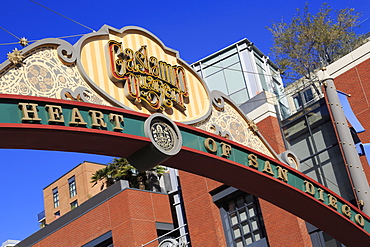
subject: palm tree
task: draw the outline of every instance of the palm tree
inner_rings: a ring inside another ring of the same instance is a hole
[[[138,171],[131,165],[129,163],[126,158],[115,158],[110,162],[109,162],[107,166],[101,169],[96,171],[92,176],[90,182],[95,186],[100,180],[102,183],[101,190],[105,187],[103,186],[109,187],[117,181],[122,180],[127,180],[131,188],[149,189],[148,172],[155,173],[160,175],[166,172],[166,168],[159,165],[148,171],[138,173]]]

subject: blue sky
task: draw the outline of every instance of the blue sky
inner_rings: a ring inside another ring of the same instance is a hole
[[[269,54],[269,50],[272,45],[271,33],[265,28],[271,25],[272,21],[289,21],[296,12],[296,8],[303,8],[306,0],[270,0],[262,1],[234,0],[222,1],[214,0],[196,1],[192,0],[182,1],[123,1],[73,0],[55,1],[37,0],[37,2],[50,8],[94,30],[98,30],[102,25],[107,24],[117,28],[132,25],[144,28],[152,32],[158,37],[169,47],[179,51],[181,58],[190,63],[209,55],[218,50],[244,38],[249,38],[264,54]],[[110,161],[111,157],[82,154],[42,151],[0,149],[0,164],[2,168],[2,185],[0,189],[0,244],[8,239],[16,239],[21,240],[38,230],[37,214],[43,210],[42,189],[68,171],[85,160],[101,163],[106,163]],[[18,37],[25,37],[29,40],[36,40],[53,37],[59,37],[89,33],[91,30],[46,9],[29,0],[17,0],[15,1],[2,1],[0,9],[0,26],[6,29]],[[337,0],[327,1],[333,9],[338,9],[350,7],[362,13],[361,22],[361,27],[355,30],[359,33],[365,33],[370,31],[370,0]],[[18,40],[8,33],[0,29],[0,63],[6,60],[6,54],[15,48],[22,49],[19,45],[15,44]],[[322,1],[310,1],[310,13],[316,13],[321,5]],[[68,38],[69,42],[74,43],[79,38]]]

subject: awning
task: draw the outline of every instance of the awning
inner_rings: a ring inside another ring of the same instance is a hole
[[[367,159],[369,166],[370,164],[370,143],[364,143],[366,144],[362,144],[363,148],[365,152],[365,155]]]
[[[347,94],[339,91],[337,90],[340,101],[343,108],[344,113],[347,119],[355,130],[357,134],[358,133],[366,131],[365,130],[355,115],[349,103],[347,98]],[[370,155],[370,151],[368,154]]]

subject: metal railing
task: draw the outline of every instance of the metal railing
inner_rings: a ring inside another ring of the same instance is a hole
[[[179,227],[168,232],[167,233],[160,236],[155,239],[152,240],[146,243],[141,245],[141,247],[147,246],[148,245],[167,236],[183,227],[187,226],[186,225],[185,223],[184,225],[180,226]],[[172,238],[179,244],[176,246],[184,246],[182,247],[188,246],[189,242],[188,243],[185,237],[185,236],[189,234],[187,233],[184,234],[179,236],[180,237]]]

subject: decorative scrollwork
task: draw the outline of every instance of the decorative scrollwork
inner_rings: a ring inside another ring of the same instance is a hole
[[[214,130],[215,134],[216,134],[227,139],[230,139],[231,135],[229,131],[225,130],[221,130],[223,129],[218,125],[214,123],[213,125],[212,123],[210,129]]]
[[[61,91],[60,95],[62,99],[66,100],[68,99],[76,101],[89,102],[89,101],[85,96],[87,93],[90,94],[92,93],[86,88],[84,87],[79,87],[74,90],[73,92],[71,89],[65,88]]]
[[[193,125],[193,126],[204,130],[213,133],[224,135],[229,134],[229,139],[248,147],[251,147],[256,150],[269,156],[272,156],[272,154],[254,130],[258,130],[257,128],[253,129],[248,121],[240,114],[243,114],[234,107],[229,101],[223,100],[222,101],[223,108],[221,112],[215,104],[214,105],[211,115],[205,120]],[[215,93],[218,94],[222,97],[222,93]]]
[[[213,104],[217,110],[222,111],[225,105],[224,98],[223,100],[222,93],[218,91],[213,91],[211,92],[212,102]]]
[[[298,169],[299,167],[300,162],[298,158],[292,151],[288,150],[280,154],[280,156],[283,162],[284,162],[291,167]]]
[[[255,124],[253,120],[248,120],[248,124],[250,129],[254,132],[257,133],[258,132],[258,128],[256,124]]]
[[[58,55],[65,63],[70,64],[74,63],[76,61],[77,55],[74,48],[70,43],[66,42],[61,42],[57,49]]]

